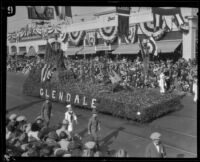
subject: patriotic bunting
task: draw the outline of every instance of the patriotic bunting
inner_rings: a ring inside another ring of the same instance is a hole
[[[85,31],[78,31],[74,32],[70,32],[69,35],[69,39],[73,44],[78,45],[79,44],[82,39],[83,41],[83,39],[85,35]]]
[[[114,41],[117,36],[117,27],[116,26],[112,26],[112,27],[99,28],[98,31],[100,35],[105,41],[109,41],[111,43]]]

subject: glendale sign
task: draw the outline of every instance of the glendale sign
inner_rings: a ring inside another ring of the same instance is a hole
[[[72,104],[86,107],[95,108],[96,108],[96,101],[98,101],[94,98],[90,98],[85,96],[81,94],[73,94],[66,92],[61,91],[49,90],[41,88],[40,89],[40,96],[46,98],[50,98],[55,101],[71,103]]]

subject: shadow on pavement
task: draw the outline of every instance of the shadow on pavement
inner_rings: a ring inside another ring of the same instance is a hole
[[[183,154],[177,154],[177,158],[184,158],[185,155]]]
[[[38,100],[36,101],[32,101],[34,102],[27,103],[20,105],[14,107],[7,110],[8,114],[9,113],[12,111],[19,110],[23,110],[33,105],[44,101],[45,100]]]
[[[107,154],[112,154],[117,151],[115,150],[109,150],[109,145],[111,145],[114,141],[115,138],[116,139],[120,131],[124,130],[126,128],[122,127],[120,127],[116,130],[115,130],[108,135],[102,139],[100,141],[100,147],[101,149],[104,153],[104,155],[106,151]],[[114,139],[111,139],[113,138],[114,136]]]
[[[87,128],[84,129],[80,132],[78,133],[82,138],[87,131]]]

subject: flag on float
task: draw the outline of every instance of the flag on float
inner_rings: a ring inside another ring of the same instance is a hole
[[[55,6],[55,8],[56,16],[57,16],[59,20],[66,20],[71,21],[68,23],[71,23],[72,19],[72,15],[71,6]]]
[[[47,64],[45,64],[41,71],[41,82],[43,82],[44,75],[47,67]]]
[[[150,53],[151,53],[155,56],[157,56],[158,55],[156,42],[155,41],[153,37],[151,36],[149,39],[149,43],[150,51],[149,49]]]
[[[53,54],[52,53],[53,51],[51,46],[49,42],[47,40],[46,49],[45,56],[44,57],[44,61],[48,63],[50,61],[50,57],[51,59]]]
[[[45,64],[41,71],[41,82],[45,82],[45,81],[50,79],[52,75],[52,70],[51,65]]]
[[[113,84],[118,83],[122,80],[120,76],[112,69],[110,73],[109,72],[109,77],[112,83]]]
[[[139,40],[139,46],[142,54],[144,69],[144,73],[147,77],[148,75],[149,61],[149,53],[145,53],[147,52],[144,48],[143,42],[142,44],[140,37],[138,40]],[[144,42],[144,39],[143,40]]]

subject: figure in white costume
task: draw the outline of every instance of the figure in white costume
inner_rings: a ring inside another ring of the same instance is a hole
[[[161,93],[165,93],[165,83],[166,85],[165,80],[165,76],[163,72],[162,71],[159,77],[160,77],[160,78],[158,82],[159,82],[160,92]]]
[[[197,78],[195,76],[193,86],[194,99],[194,102],[197,102]]]
[[[77,116],[75,114],[72,110],[72,106],[71,105],[67,105],[66,108],[68,108],[67,112],[65,114],[65,120],[67,120],[69,124],[68,125],[68,131],[72,137],[72,135],[74,130],[74,123],[75,121],[77,125],[78,124],[77,120]]]

